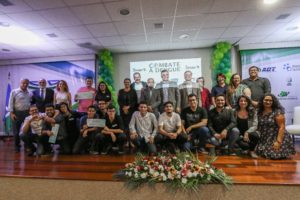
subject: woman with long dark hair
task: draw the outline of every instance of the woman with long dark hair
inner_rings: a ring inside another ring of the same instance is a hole
[[[101,81],[98,85],[96,94],[95,99],[97,103],[100,100],[104,100],[106,102],[111,102],[111,93],[108,88],[105,82]]]
[[[249,154],[252,158],[256,158],[258,157],[254,151],[257,144],[258,143],[259,135],[257,131],[257,115],[256,110],[252,107],[250,98],[246,95],[242,95],[238,97],[236,109],[234,110],[234,114],[236,118],[237,126],[240,132],[240,137],[237,143],[240,147],[243,150],[248,151],[249,149]]]
[[[289,133],[285,129],[285,120],[284,109],[281,105],[278,99],[272,94],[265,94],[259,103],[258,108],[258,130],[260,133],[260,138],[256,149],[256,153],[261,156],[271,159],[283,159],[288,158],[292,155],[295,154],[295,150],[293,141]]]

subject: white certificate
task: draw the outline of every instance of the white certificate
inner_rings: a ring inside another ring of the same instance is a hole
[[[80,92],[76,94],[76,98],[77,100],[88,99],[93,99],[94,97],[94,92],[90,92],[92,91],[88,92]]]
[[[56,143],[56,140],[59,128],[59,124],[56,124],[52,127],[51,132],[53,133],[49,138],[48,142],[54,144]]]
[[[105,127],[106,120],[104,119],[87,119],[87,126],[90,127]]]

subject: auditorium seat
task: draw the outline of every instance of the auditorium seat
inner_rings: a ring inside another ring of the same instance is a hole
[[[293,124],[292,125],[288,125],[287,124],[286,129],[292,136],[294,141],[295,139],[295,135],[300,135],[300,106],[296,106],[298,107],[294,107],[293,122]]]

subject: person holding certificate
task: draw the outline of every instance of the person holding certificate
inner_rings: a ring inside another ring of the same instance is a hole
[[[96,119],[98,118],[96,114],[96,108],[92,105],[88,107],[87,111],[87,115],[82,116],[80,120],[80,135],[77,140],[72,150],[73,154],[78,154],[89,149],[91,155],[92,154],[98,154],[97,146],[95,142],[95,137],[98,132],[98,127],[94,127],[88,126],[88,120],[91,119]]]
[[[87,77],[85,82],[86,84],[86,86],[84,87],[82,87],[78,90],[76,95],[75,96],[75,101],[78,101],[78,112],[83,113],[81,114],[86,114],[88,110],[89,106],[93,105],[95,96],[96,94],[96,89],[92,87],[93,83],[93,79],[91,77]]]
[[[114,106],[110,104],[107,109],[106,121],[105,126],[101,132],[101,133],[96,136],[97,143],[99,143],[99,146],[101,150],[101,154],[106,155],[111,149],[113,145],[117,145],[118,147],[118,153],[120,154],[124,154],[124,150],[123,147],[126,141],[126,136],[124,132],[124,127],[122,118],[118,115],[116,114],[116,110]]]

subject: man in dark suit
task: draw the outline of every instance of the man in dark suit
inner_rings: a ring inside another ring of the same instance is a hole
[[[141,101],[147,102],[148,112],[153,112],[158,119],[159,113],[158,111],[161,101],[159,93],[159,90],[155,89],[154,86],[154,80],[153,78],[149,78],[147,81],[147,87],[143,89],[142,88],[141,95]]]
[[[47,83],[45,79],[40,79],[39,82],[39,86],[40,88],[33,91],[32,100],[31,104],[36,104],[37,108],[38,108],[39,112],[45,112],[45,105],[48,104],[53,104],[54,92],[52,89],[48,88],[46,88]]]
[[[161,73],[162,81],[156,85],[156,89],[160,91],[159,92],[161,98],[160,109],[159,109],[161,113],[165,111],[163,111],[164,109],[163,104],[168,101],[171,101],[173,104],[176,112],[179,113],[180,113],[181,109],[180,108],[181,104],[180,99],[180,93],[176,82],[172,81],[169,81],[169,72],[166,70],[162,70]]]

